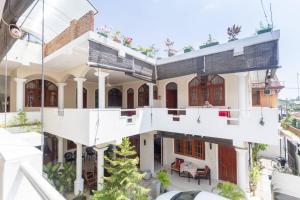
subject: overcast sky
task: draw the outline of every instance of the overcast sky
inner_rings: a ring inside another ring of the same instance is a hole
[[[149,46],[153,44],[160,49],[160,53],[165,56],[164,40],[168,37],[175,42],[175,48],[180,49],[187,45],[191,44],[196,48],[208,39],[208,33],[212,34],[213,38],[222,43],[227,41],[227,36],[226,31],[228,26],[235,24],[242,26],[242,31],[238,37],[243,38],[253,35],[258,28],[261,21],[266,25],[266,21],[261,7],[260,0],[90,0],[100,12],[96,17],[96,27],[100,27],[105,24],[133,38],[134,45]],[[280,94],[280,98],[295,98],[297,95],[297,72],[300,73],[300,0],[264,0],[265,8],[270,21],[269,3],[272,2],[273,18],[275,29],[281,29],[280,49],[280,58],[279,62],[282,68],[277,71],[280,81],[284,82],[286,89],[282,90]]]

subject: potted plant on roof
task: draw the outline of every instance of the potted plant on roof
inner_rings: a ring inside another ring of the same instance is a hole
[[[151,46],[147,48],[148,47],[144,47],[140,46],[138,49],[138,51],[139,51],[143,54],[147,56],[152,58],[155,57],[156,54],[159,50],[155,48],[154,44],[152,45]]]
[[[98,34],[106,38],[108,37],[111,31],[111,29],[106,25],[102,26],[97,32]]]
[[[261,34],[265,33],[270,32],[273,30],[273,26],[270,24],[264,25],[261,21],[260,23],[260,29],[256,31],[257,34]]]
[[[118,43],[121,43],[121,32],[120,31],[116,31],[114,34],[112,39],[114,39],[112,40]]]
[[[241,31],[241,26],[235,25],[235,23],[232,27],[228,27],[227,29],[228,39],[229,37],[229,42],[234,41],[238,39],[237,36]]]
[[[200,50],[201,49],[213,46],[220,44],[218,43],[220,42],[216,41],[213,39],[211,34],[209,34],[207,42],[202,45],[199,46]]]
[[[131,37],[127,37],[127,36],[123,38],[123,45],[129,47],[131,47],[133,39]]]
[[[184,53],[186,53],[190,52],[194,50],[192,45],[188,45],[183,48]]]

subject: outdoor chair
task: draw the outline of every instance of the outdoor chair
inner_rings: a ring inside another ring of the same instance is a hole
[[[200,179],[208,179],[209,181],[209,185],[211,185],[211,175],[210,168],[207,166],[204,167],[206,168],[198,168],[197,171],[195,178],[196,179],[198,180],[198,185],[200,185]]]
[[[176,158],[175,163],[174,161],[171,165],[171,175],[173,171],[178,172],[180,177],[180,166],[184,161],[184,159]]]
[[[88,171],[84,171],[84,179],[88,188],[90,189],[94,189],[97,185],[97,177],[96,173]]]

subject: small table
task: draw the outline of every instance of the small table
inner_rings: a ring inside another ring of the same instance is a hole
[[[189,162],[183,162],[185,163],[181,163],[180,168],[180,173],[187,173],[188,179],[190,182],[190,177],[194,178],[196,176],[197,172],[197,165],[196,167],[193,163]]]

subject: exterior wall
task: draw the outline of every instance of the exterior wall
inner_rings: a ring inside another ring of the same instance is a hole
[[[154,176],[155,173],[154,172],[154,134],[157,132],[155,131],[147,133],[145,133],[140,135],[140,169],[143,170],[150,170]]]
[[[276,108],[278,105],[278,92],[277,94],[276,90],[271,90],[271,94],[269,95],[265,95],[263,90],[261,90],[260,93],[260,105],[252,105],[254,106],[258,106],[267,107]]]
[[[175,158],[181,158],[188,162],[192,162],[193,163],[201,168],[205,167],[205,165],[208,165],[211,170],[211,175],[212,179],[218,179],[218,145],[212,143],[212,149],[210,149],[210,146],[208,142],[205,142],[205,160],[202,160],[190,157],[177,154],[174,153],[174,139],[170,138],[163,138],[163,165],[169,167],[170,167],[171,163],[175,161]]]
[[[45,54],[46,56],[52,53],[58,49],[62,47],[73,40],[77,38],[83,34],[89,31],[93,31],[94,29],[94,15],[93,11],[90,11],[87,13],[78,20],[72,20],[70,26],[61,33],[54,38],[53,40],[46,44],[45,49]]]

